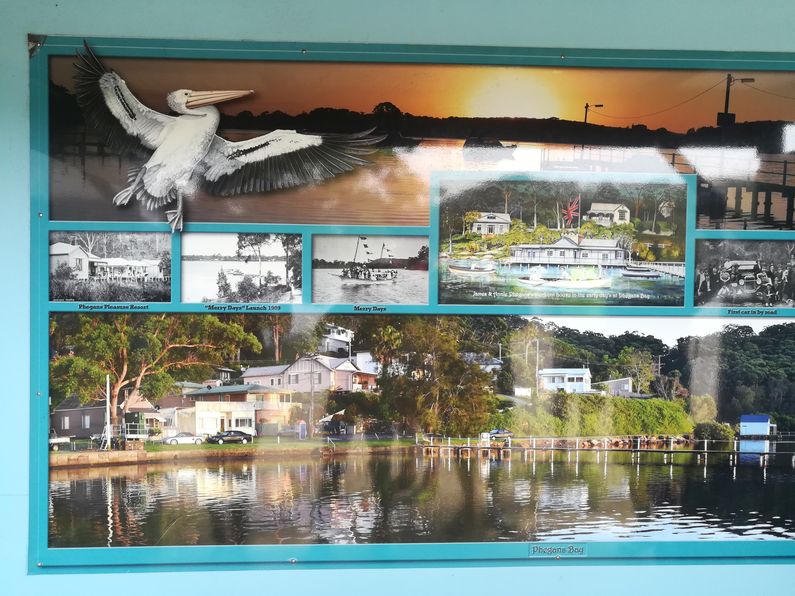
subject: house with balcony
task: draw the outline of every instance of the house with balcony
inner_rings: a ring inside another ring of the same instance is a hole
[[[300,406],[300,402],[294,401],[292,391],[267,387],[255,384],[226,386],[208,386],[189,393],[186,397],[193,400],[193,420],[196,428],[179,428],[180,431],[194,432],[198,434],[213,434],[227,430],[239,430],[252,434],[257,434],[256,430],[259,425],[288,425],[291,412],[294,407]],[[190,418],[190,412],[183,412],[182,417]]]
[[[481,235],[498,235],[507,233],[509,231],[511,222],[510,215],[506,213],[483,212],[479,212],[478,217],[471,225],[470,232]]]
[[[563,236],[553,243],[549,244],[519,244],[510,247],[509,264],[523,266],[552,265],[570,266],[585,265],[611,267],[624,267],[628,262],[629,255],[628,251],[620,246],[617,239],[597,239]]]
[[[622,204],[618,203],[593,202],[586,214],[585,219],[606,227],[628,223],[630,222],[630,212],[629,208]]]

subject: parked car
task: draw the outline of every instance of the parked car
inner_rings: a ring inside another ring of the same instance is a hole
[[[491,439],[502,439],[514,436],[513,435],[513,432],[509,430],[505,429],[492,429],[489,433]]]
[[[181,432],[171,437],[163,438],[161,442],[165,444],[175,445],[178,444],[194,444],[198,445],[203,443],[204,439],[201,437],[188,432]]]
[[[253,441],[253,436],[238,430],[229,430],[218,433],[207,438],[207,442],[220,445],[226,443],[239,443],[246,444]]]

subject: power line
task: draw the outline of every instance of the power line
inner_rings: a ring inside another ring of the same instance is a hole
[[[751,84],[747,83],[742,83],[746,86],[758,92],[769,95],[781,98],[790,100],[795,101],[795,97],[785,95],[762,89]]]
[[[711,86],[691,97],[666,108],[653,112],[645,114],[626,116],[619,116],[606,114],[592,109],[591,112],[607,118],[618,119],[632,119],[643,118],[653,116],[675,109],[696,99],[702,96],[720,85],[725,83],[726,79],[724,76],[723,78]]]

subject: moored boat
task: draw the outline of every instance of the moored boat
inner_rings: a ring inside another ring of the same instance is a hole
[[[496,267],[494,263],[479,263],[473,262],[465,264],[457,263],[452,263],[448,264],[448,270],[453,273],[475,275],[492,274],[496,271]]]

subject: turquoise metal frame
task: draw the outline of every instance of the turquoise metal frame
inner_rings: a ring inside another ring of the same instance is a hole
[[[73,54],[84,44],[81,37],[47,37],[30,60],[31,142],[31,391],[29,563],[30,573],[85,573],[119,571],[274,568],[304,567],[308,568],[465,566],[647,564],[747,564],[795,562],[795,541],[638,542],[381,544],[361,545],[283,545],[100,548],[49,548],[47,531],[48,459],[48,314],[81,310],[78,303],[49,302],[47,236],[53,230],[169,232],[165,223],[75,222],[49,221],[48,88],[48,58]],[[91,38],[87,40],[101,56],[166,58],[351,62],[382,62],[620,68],[795,71],[795,54],[545,49],[451,46],[401,46],[354,44],[228,42]],[[428,306],[386,305],[386,313],[595,315],[604,316],[728,316],[728,309],[693,307],[694,255],[696,239],[729,238],[760,240],[795,240],[795,232],[779,231],[763,232],[696,230],[695,175],[654,176],[661,181],[686,184],[688,199],[684,306],[678,307],[588,307],[462,306],[437,304],[437,262],[430,258]],[[432,255],[439,253],[438,208],[439,176],[431,179],[431,215],[428,227],[237,224],[187,223],[184,232],[294,232],[304,234],[304,271],[311,271],[311,243],[313,234],[392,234],[428,236]],[[174,235],[172,243],[172,302],[135,305],[143,312],[208,312],[206,305],[180,303],[180,236]],[[354,306],[312,304],[311,275],[304,275],[303,304],[274,305],[270,312],[351,313]],[[546,547],[583,547],[577,554],[533,554],[534,544]],[[537,173],[501,173],[500,179],[530,179]],[[787,309],[764,309],[764,316],[791,317]],[[124,304],[101,309],[105,312],[124,311]],[[640,179],[627,173],[619,178],[628,182]]]

